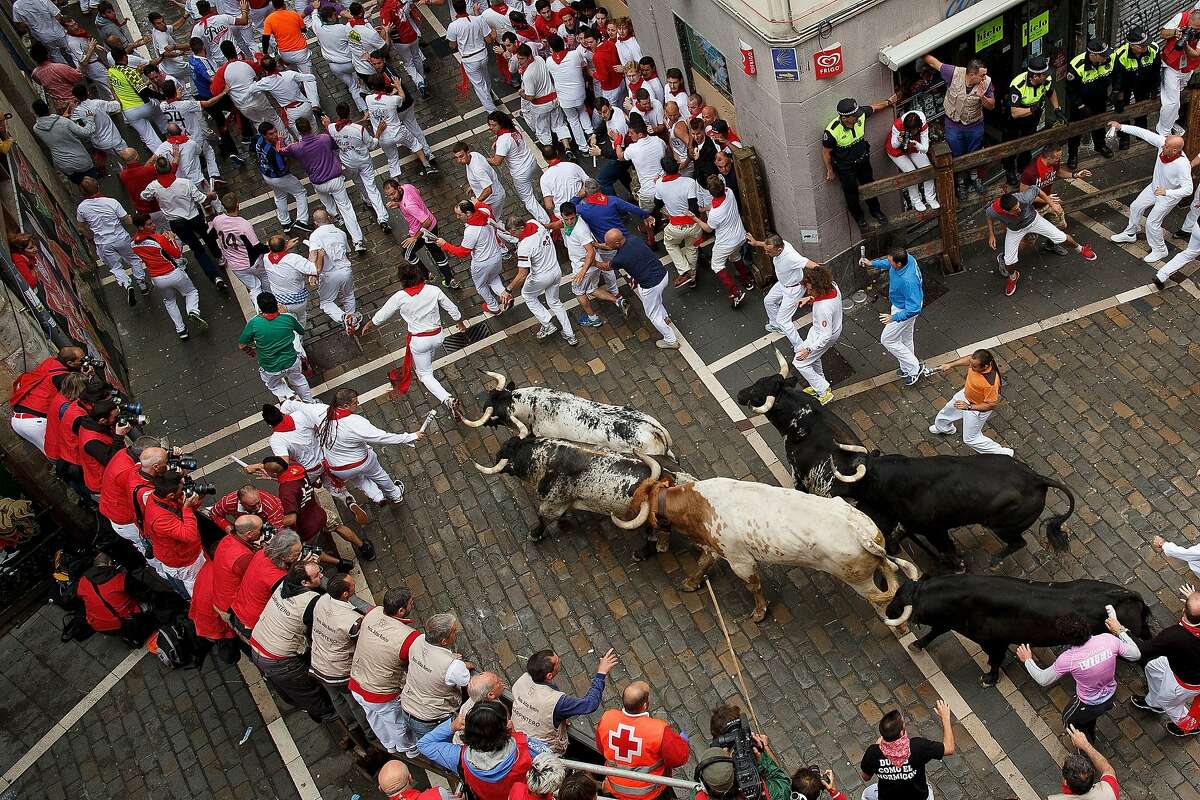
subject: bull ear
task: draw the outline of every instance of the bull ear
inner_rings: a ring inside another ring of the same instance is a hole
[[[880,457],[881,455],[881,451],[877,448],[872,450],[871,451],[871,455],[874,457]]]
[[[515,388],[515,382],[510,379],[504,387],[506,391],[513,391]]]

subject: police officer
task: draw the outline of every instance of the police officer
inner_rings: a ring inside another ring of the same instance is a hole
[[[1157,95],[1160,84],[1160,72],[1161,66],[1158,48],[1152,44],[1148,35],[1143,28],[1135,26],[1128,31],[1125,44],[1117,49],[1113,57],[1114,66],[1112,75],[1114,108],[1120,112],[1130,103],[1149,99]],[[1130,143],[1130,135],[1122,132],[1118,134],[1120,151],[1127,149]],[[1143,115],[1132,122],[1139,127],[1148,128],[1148,115]]]
[[[837,106],[837,116],[825,129],[822,136],[822,154],[826,169],[826,181],[838,179],[844,192],[846,205],[861,230],[866,224],[859,195],[859,186],[874,179],[870,161],[870,146],[866,136],[866,118],[873,113],[895,104],[898,96],[894,95],[887,100],[863,106],[853,99],[842,99]],[[867,199],[867,205],[872,217],[882,224],[886,224],[888,219],[881,209],[877,198]]]
[[[1079,54],[1072,59],[1066,76],[1069,119],[1076,120],[1104,112],[1107,108],[1114,64],[1111,50],[1106,43],[1096,37],[1087,42],[1087,52]],[[1111,158],[1115,153],[1104,143],[1105,128],[1098,128],[1091,132],[1093,150],[1106,158]],[[1074,136],[1068,142],[1068,166],[1073,172],[1076,168],[1079,148],[1083,136]]]
[[[1040,55],[1027,59],[1025,71],[1019,74],[1011,81],[1007,101],[1008,108],[1005,122],[1004,141],[1011,141],[1031,135],[1037,131],[1047,101],[1052,105],[1056,113],[1061,114],[1058,98],[1053,91],[1053,79],[1050,74],[1048,60]],[[1032,158],[1028,150],[1002,159],[1007,182],[1010,187],[1017,187],[1017,172],[1024,168]]]

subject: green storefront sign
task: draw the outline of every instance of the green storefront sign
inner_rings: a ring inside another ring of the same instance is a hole
[[[975,52],[979,52],[1000,41],[1003,37],[1003,16],[998,16],[978,26],[975,30]]]
[[[1027,46],[1032,42],[1036,41],[1044,37],[1048,33],[1049,25],[1049,11],[1046,11],[1023,24],[1022,46]]]

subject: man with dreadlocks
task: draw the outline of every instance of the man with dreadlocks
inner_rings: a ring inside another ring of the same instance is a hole
[[[390,433],[376,427],[363,416],[355,413],[359,407],[358,392],[347,387],[337,391],[324,419],[317,428],[317,439],[322,449],[326,468],[332,476],[362,491],[366,496],[379,505],[398,504],[403,500],[404,486],[401,481],[392,479],[380,463],[370,444],[413,444],[426,436],[422,431],[411,433]]]

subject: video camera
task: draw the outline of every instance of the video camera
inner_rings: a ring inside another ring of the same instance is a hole
[[[217,488],[214,483],[196,481],[190,476],[185,476],[183,480],[183,488],[184,494],[188,496],[203,495],[207,495],[214,496],[217,492]]]
[[[319,546],[301,543],[302,545],[299,561],[305,561],[316,562],[324,551]],[[260,538],[257,543],[258,547],[264,547],[274,536],[279,531],[276,527],[264,519],[262,522]]]
[[[195,457],[187,454],[173,454],[168,456],[167,462],[169,469],[180,471],[192,471],[197,469],[198,463]]]
[[[730,758],[708,758],[697,766],[694,779],[701,780],[704,769],[713,763],[732,763],[734,770],[738,795],[741,800],[762,800],[764,793],[762,779],[759,772],[755,755],[755,745],[747,719],[743,716],[729,722],[715,739],[711,742],[712,746],[728,750],[731,754]]]

